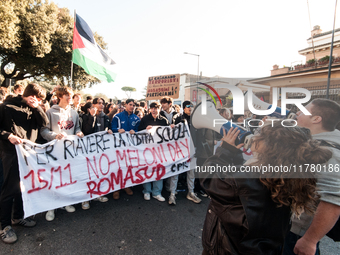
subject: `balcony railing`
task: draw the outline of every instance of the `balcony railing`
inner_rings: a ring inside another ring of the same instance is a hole
[[[295,65],[294,67],[291,67],[289,71],[300,71],[304,69],[306,69],[319,68],[324,67],[329,65],[329,59],[325,59],[323,58],[315,62],[310,62],[308,63]],[[332,65],[336,64],[340,64],[340,57],[334,58],[333,56],[332,61]]]

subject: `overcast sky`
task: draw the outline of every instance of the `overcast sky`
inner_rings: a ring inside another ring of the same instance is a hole
[[[96,94],[100,92],[112,97],[124,98],[125,94],[120,88],[124,86],[131,86],[136,88],[137,92],[132,94],[136,98],[140,98],[142,89],[146,86],[148,76],[182,73],[197,74],[198,57],[182,54],[186,52],[200,55],[199,68],[203,76],[244,77],[259,77],[270,76],[270,71],[274,64],[290,66],[292,62],[305,60],[305,57],[299,55],[298,51],[309,46],[306,41],[310,36],[310,27],[307,0],[288,0],[284,1],[262,0],[212,0],[208,1],[192,0],[127,0],[123,1],[113,0],[53,0],[60,7],[67,7],[73,15],[74,10],[86,21],[92,30],[98,32],[108,44],[108,52],[116,63],[115,68],[117,75],[116,82],[98,84],[92,89],[85,90],[86,93]],[[323,32],[333,30],[335,0],[309,0],[311,26],[320,25]],[[337,19],[336,28],[340,28],[340,18]],[[337,9],[339,14],[339,5]]]

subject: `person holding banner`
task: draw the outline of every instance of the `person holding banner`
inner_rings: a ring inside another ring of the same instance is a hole
[[[150,110],[150,114],[144,116],[142,119],[138,129],[139,131],[144,130],[148,130],[152,129],[153,126],[169,126],[169,122],[168,121],[165,117],[161,116],[160,115],[160,110],[161,106],[159,102],[155,102],[151,103],[149,108]],[[164,202],[165,200],[161,193],[163,188],[163,179],[159,180],[151,183],[150,182],[143,184],[144,190],[143,189],[144,198],[146,201],[150,200],[150,193],[152,193],[153,197],[154,198],[161,202]],[[151,190],[151,186],[152,184],[152,188]]]
[[[53,105],[46,113],[49,120],[48,124],[41,128],[41,136],[48,141],[51,141],[55,139],[59,140],[65,138],[69,135],[76,135],[82,138],[84,135],[81,130],[80,125],[79,116],[77,112],[71,108],[72,98],[73,92],[71,88],[67,87],[61,87],[56,90],[56,95],[58,99],[58,105]],[[54,211],[55,210],[51,210],[46,213],[46,221],[53,221],[55,216]],[[63,207],[67,212],[74,212],[75,208],[71,205]]]
[[[162,106],[162,111],[161,109],[160,115],[168,119],[169,123],[171,124],[175,123],[172,121],[178,117],[178,113],[175,110],[173,106],[173,99],[167,96],[161,99],[160,102]]]
[[[201,202],[201,199],[197,197],[197,196],[194,192],[194,187],[195,177],[194,170],[192,169],[186,172],[188,189],[187,199],[197,204]],[[183,107],[183,114],[177,115],[174,118],[174,124],[177,124],[181,122],[187,122],[190,129],[191,123],[190,121],[191,109],[193,106],[190,101],[184,101],[182,105]],[[178,181],[179,175],[175,175],[171,177],[170,178],[170,191],[171,193],[168,201],[169,205],[176,205],[176,197],[175,197]]]
[[[170,125],[174,123],[175,119],[177,118],[179,114],[175,111],[175,107],[173,105],[173,100],[172,98],[168,96],[163,96],[160,101],[161,107],[160,116],[166,117]],[[164,185],[166,190],[169,191],[170,191],[170,179],[172,178],[168,178],[164,180]]]
[[[255,154],[254,158],[249,160],[243,165],[242,151],[239,150],[244,144],[235,145],[235,141],[240,131],[232,127],[222,139],[222,144],[217,150],[215,155],[207,159],[203,166],[210,169],[220,167],[234,167],[235,171],[201,171],[202,178],[201,183],[203,187],[210,196],[211,200],[206,216],[202,236],[202,241],[204,250],[202,254],[282,254],[285,238],[290,228],[291,212],[298,217],[304,212],[313,213],[317,204],[316,181],[313,170],[304,163],[321,164],[326,162],[331,158],[332,154],[328,148],[320,146],[319,142],[313,140],[308,129],[290,125],[282,126],[280,122],[276,122],[272,125],[264,125],[258,134],[254,136],[251,149]],[[292,165],[299,167],[299,171],[285,171]],[[286,170],[276,171],[264,171],[270,167],[278,169],[282,167]]]
[[[138,128],[140,124],[140,120],[137,115],[133,114],[135,107],[136,104],[134,99],[127,99],[125,102],[125,110],[115,115],[112,120],[111,127],[113,133],[118,133],[122,134],[126,132],[126,131],[130,133],[131,134],[133,134],[138,131]],[[119,199],[120,193],[119,189],[118,191],[113,192],[113,197],[115,200]],[[133,191],[129,188],[124,188],[125,192],[129,195],[133,195]]]
[[[38,132],[40,128],[48,123],[48,119],[42,108],[38,105],[46,96],[45,90],[37,84],[33,83],[27,85],[22,95],[6,100],[0,107],[0,144],[1,156],[3,163],[4,180],[1,193],[0,202],[0,218],[2,230],[1,233],[3,243],[13,243],[17,241],[17,237],[11,225],[19,225],[27,227],[32,227],[36,225],[35,221],[28,219],[23,219],[24,214],[22,197],[20,187],[20,182],[18,160],[15,145],[22,143],[22,139],[27,139],[36,143],[38,136]],[[13,219],[11,221],[12,211],[13,206]]]
[[[90,108],[87,108],[87,114],[84,114],[82,118],[83,122],[82,129],[84,135],[88,135],[94,133],[102,131],[108,131],[109,135],[113,133],[111,129],[111,123],[108,116],[103,112],[104,108],[105,100],[102,98],[94,98],[93,102]],[[84,201],[86,202],[82,202],[82,209],[85,210],[90,209],[90,206],[89,201]],[[108,198],[104,196],[102,196],[95,199],[94,200],[102,202],[107,202]]]

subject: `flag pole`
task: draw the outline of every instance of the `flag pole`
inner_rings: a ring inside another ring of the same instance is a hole
[[[71,58],[71,77],[70,86],[72,89],[73,81],[73,61]],[[74,10],[74,24],[75,26],[76,18],[76,10]],[[74,39],[74,30],[73,32],[73,41]],[[72,57],[73,55],[73,48],[72,50]],[[73,42],[72,44],[72,49],[73,47]]]

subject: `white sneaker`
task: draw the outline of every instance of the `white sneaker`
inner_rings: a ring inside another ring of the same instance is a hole
[[[144,199],[148,201],[150,200],[150,194],[149,193],[145,193],[144,195]]]
[[[103,202],[107,202],[108,200],[108,198],[104,196],[100,197],[93,199],[96,201]]]
[[[175,194],[171,193],[170,197],[169,198],[169,202],[168,200],[169,205],[173,205],[171,204],[176,205],[176,199]]]
[[[49,210],[46,214],[45,218],[46,218],[47,221],[53,221],[55,217],[55,215],[54,210]]]
[[[15,232],[9,224],[8,226],[7,226],[1,231],[0,232],[1,237],[3,242],[9,244],[15,243],[17,241],[17,237],[15,233]]]
[[[82,202],[82,209],[85,210],[90,209],[90,206],[89,201],[84,201],[86,202]]]
[[[65,206],[64,208],[67,212],[71,213],[75,211],[75,210],[74,206],[70,205],[69,206]]]
[[[161,195],[156,195],[158,196],[154,196],[152,197],[158,200],[158,201],[163,202],[165,201],[165,198]]]

